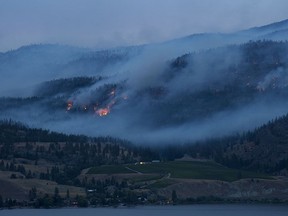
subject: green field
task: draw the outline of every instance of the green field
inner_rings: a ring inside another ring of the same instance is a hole
[[[165,162],[144,164],[130,165],[120,165],[102,166],[91,168],[87,174],[113,174],[130,173],[134,172],[124,167],[127,167],[140,173],[147,174],[153,174],[166,175],[170,174],[170,178],[196,179],[220,180],[227,181],[234,181],[243,178],[272,178],[267,175],[253,172],[234,169],[231,169],[212,162],[181,161],[173,161],[169,162]]]

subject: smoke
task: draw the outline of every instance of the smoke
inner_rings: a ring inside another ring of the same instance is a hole
[[[25,97],[33,96],[33,92],[39,83],[61,77],[61,73],[62,65],[82,56],[85,53],[90,52],[90,49],[85,49],[59,45],[43,45],[35,45],[25,46],[15,50],[7,52],[0,56],[0,72],[1,76],[0,83],[0,96]]]
[[[173,94],[186,91],[192,92],[204,90],[210,87],[215,87],[219,89],[226,85],[234,79],[236,74],[233,68],[241,62],[243,53],[241,51],[238,47],[223,47],[215,50],[205,51],[198,53],[194,53],[187,57],[182,57],[182,61],[185,61],[187,65],[170,80],[169,87]]]
[[[19,109],[16,108],[0,114],[0,118],[4,118],[8,116],[15,120],[24,122],[33,127],[38,127],[66,133],[83,134],[90,136],[112,136],[130,140],[138,144],[176,144],[215,137],[219,137],[227,135],[240,133],[244,131],[250,130],[265,123],[270,120],[287,113],[287,102],[278,99],[266,98],[257,100],[252,103],[234,110],[224,110],[209,117],[174,126],[169,125],[155,129],[148,127],[141,123],[146,120],[141,118],[141,107],[146,105],[142,103],[130,109],[126,107],[126,110],[116,109],[109,115],[104,117],[100,117],[96,115],[84,114],[78,114],[72,115],[64,110],[60,111],[59,110],[49,114],[41,104],[28,105]],[[147,107],[144,108],[147,112]]]
[[[276,117],[287,113],[285,94],[279,95],[266,91],[270,89],[286,89],[288,80],[285,64],[272,66],[271,58],[264,58],[271,70],[267,67],[257,79],[253,80],[254,71],[238,71],[245,66],[247,54],[240,46],[228,46],[216,48],[220,43],[214,43],[205,34],[201,40],[208,42],[194,46],[201,36],[177,40],[168,43],[154,44],[138,47],[119,48],[116,56],[114,51],[92,52],[85,50],[65,51],[65,56],[60,59],[56,56],[48,58],[51,54],[41,55],[32,46],[22,54],[17,51],[0,56],[0,71],[3,75],[1,96],[37,96],[32,100],[28,100],[24,103],[21,99],[13,105],[6,105],[1,108],[0,118],[9,118],[27,123],[28,125],[67,133],[82,134],[93,136],[113,136],[131,140],[140,144],[154,143],[159,144],[176,143],[222,136],[237,133],[254,128]],[[58,78],[67,78],[75,76],[86,76],[101,77],[98,81],[88,85],[79,85],[75,89],[70,86],[70,90],[41,98],[35,90],[41,82]],[[108,109],[104,116],[99,116],[99,109]],[[241,41],[237,35],[237,41],[233,36],[229,42]],[[210,50],[202,50],[210,43]],[[227,43],[220,36],[223,45]],[[67,110],[67,100],[71,103]],[[34,67],[29,65],[35,61]],[[11,71],[12,77],[7,76]],[[249,78],[252,82],[248,86]],[[192,54],[183,55],[189,52]]]
[[[283,68],[284,67],[280,67],[275,70],[271,71],[270,73],[265,76],[263,80],[259,82],[257,88],[262,91],[264,91],[268,88],[284,88],[288,86],[288,73],[287,69]]]

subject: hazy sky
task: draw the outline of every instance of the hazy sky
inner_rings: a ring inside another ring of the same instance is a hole
[[[288,0],[0,0],[0,51],[5,51],[34,43],[57,43],[96,48],[99,47],[109,47],[113,46],[145,43],[162,41],[195,33],[206,32],[229,32],[246,28],[270,23],[288,18]]]

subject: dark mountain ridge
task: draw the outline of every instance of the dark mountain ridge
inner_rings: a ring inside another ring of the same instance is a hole
[[[219,139],[213,139],[197,143],[193,145],[190,144],[184,147],[182,154],[187,153],[194,157],[200,156],[206,158],[212,158],[223,165],[235,168],[246,169],[286,176],[288,173],[288,142],[287,138],[288,126],[288,114],[285,115],[271,121],[252,131],[246,132],[241,135],[226,137]]]
[[[286,30],[288,29],[288,19],[283,20],[278,22],[276,22],[262,26],[258,27],[254,27],[247,30],[244,30],[244,32],[250,31],[254,32],[267,34],[269,32],[274,32]]]
[[[287,56],[288,42],[259,41],[242,44],[212,49],[196,53],[187,54],[165,62],[163,67],[155,72],[152,80],[137,74],[130,73],[132,77],[120,75],[103,77],[99,76],[56,79],[38,85],[32,96],[25,99],[18,98],[2,98],[1,110],[12,118],[19,121],[29,118],[29,122],[39,127],[44,119],[57,127],[57,122],[67,121],[67,124],[73,124],[77,127],[76,119],[84,117],[83,121],[93,122],[93,116],[104,117],[94,119],[106,127],[96,129],[97,134],[86,132],[92,130],[94,124],[90,123],[80,131],[88,135],[98,135],[109,130],[111,135],[118,136],[117,129],[109,125],[109,121],[121,123],[127,130],[133,124],[133,129],[146,130],[169,130],[175,127],[185,127],[187,133],[178,135],[185,140],[193,137],[193,130],[201,131],[201,127],[205,127],[212,121],[215,126],[223,124],[227,121],[232,122],[232,127],[228,128],[223,125],[222,131],[210,132],[211,136],[219,136],[249,129],[262,124],[269,120],[286,113],[287,81]],[[196,135],[197,139],[202,138],[210,133],[205,128],[203,137]],[[237,115],[244,115],[239,126]],[[127,134],[129,139],[133,133],[140,133],[136,131]],[[141,85],[134,85],[135,78]],[[23,116],[21,110],[26,110]]]
[[[236,197],[236,202],[253,198],[258,201],[265,198],[267,203],[282,194],[284,202],[287,197],[285,176],[288,168],[288,142],[287,138],[288,126],[287,104],[288,88],[288,49],[286,21],[229,34],[199,34],[162,43],[131,47],[124,47],[99,51],[54,45],[40,45],[23,47],[17,50],[0,54],[0,119],[12,119],[0,121],[0,180],[3,187],[0,191],[7,198],[13,197],[9,190],[16,192],[21,188],[23,197],[38,206],[63,205],[57,186],[62,190],[61,197],[67,190],[66,201],[71,202],[67,187],[78,195],[80,186],[83,193],[92,204],[111,205],[117,203],[143,203],[150,195],[152,202],[162,199],[159,194],[166,194],[168,200],[173,191],[188,197],[194,194],[195,190],[182,192],[183,182],[190,187],[197,188],[203,181],[211,193],[211,188],[218,188],[217,196],[226,198]],[[77,203],[84,199],[75,194]],[[206,189],[200,191],[199,195],[207,195]],[[268,175],[283,175],[277,179]],[[198,176],[205,169],[207,174]],[[209,196],[208,200],[220,200]],[[188,161],[173,161],[181,158]],[[204,182],[202,178],[208,178],[209,182]],[[51,192],[56,186],[54,197]],[[207,166],[212,169],[207,172]]]
[[[228,34],[199,34],[162,43],[140,46],[123,47],[99,51],[55,45],[41,45],[27,46],[14,51],[6,52],[1,56],[0,65],[2,95],[1,117],[7,117],[24,122],[37,127],[45,127],[63,132],[82,133],[89,135],[111,134],[125,138],[152,140],[168,131],[174,131],[177,136],[185,139],[201,139],[207,136],[220,136],[250,129],[278,116],[285,114],[287,90],[287,42],[265,40],[246,42],[275,32],[285,30],[287,24],[286,20],[281,22],[234,33]],[[231,127],[225,127],[228,121],[232,121]],[[85,126],[81,128],[81,121],[86,122]],[[248,34],[242,40],[243,32]],[[219,43],[211,38],[218,38]],[[241,121],[237,116],[243,116]],[[168,138],[160,141],[166,142]]]

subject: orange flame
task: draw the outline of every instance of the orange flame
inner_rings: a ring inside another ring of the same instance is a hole
[[[72,109],[73,107],[73,101],[69,101],[67,102],[67,106],[66,110],[68,111]]]
[[[102,108],[96,111],[96,113],[100,116],[105,116],[109,114],[110,113],[110,109],[108,108]]]

